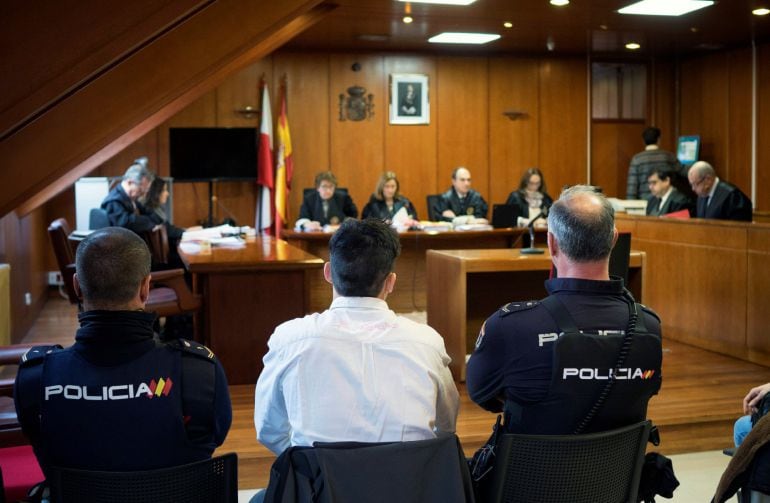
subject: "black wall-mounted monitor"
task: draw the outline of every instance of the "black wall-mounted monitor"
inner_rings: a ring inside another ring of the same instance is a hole
[[[257,173],[257,128],[169,128],[170,175],[175,182],[186,181],[221,180],[255,180]]]

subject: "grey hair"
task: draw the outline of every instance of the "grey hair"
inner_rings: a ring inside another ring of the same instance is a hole
[[[135,163],[128,168],[123,176],[123,180],[129,180],[135,183],[140,184],[142,179],[146,178],[150,180],[150,181],[154,178],[152,174],[146,166],[140,163]]]
[[[586,185],[575,185],[564,190],[557,201],[552,205],[548,217],[548,230],[555,238],[561,251],[569,258],[576,262],[592,262],[606,259],[610,254],[613,244],[615,227],[614,222],[614,210],[609,200],[594,187]],[[581,203],[592,197],[600,204],[588,206]]]
[[[716,173],[712,165],[705,161],[696,161],[690,168],[690,172],[694,173],[700,177],[708,176],[715,177]]]
[[[79,244],[76,254],[76,271],[81,291],[85,300],[96,306],[117,308],[130,302],[136,295],[143,280],[150,274],[151,256],[147,245],[137,234],[124,228],[108,227],[93,232]]]

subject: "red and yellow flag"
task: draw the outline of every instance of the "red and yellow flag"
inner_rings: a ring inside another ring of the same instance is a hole
[[[288,211],[287,200],[291,185],[291,180],[293,173],[293,163],[291,141],[287,115],[286,92],[286,85],[282,85],[281,108],[277,123],[277,130],[276,135],[277,145],[275,150],[276,154],[275,203],[275,217],[276,236],[280,236],[281,230],[284,225],[288,225],[289,214]]]

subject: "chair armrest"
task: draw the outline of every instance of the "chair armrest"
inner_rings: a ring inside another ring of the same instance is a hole
[[[201,304],[201,297],[192,293],[188,287],[184,279],[184,269],[172,269],[174,270],[160,271],[151,273],[153,283],[161,284],[166,287],[173,289],[177,297],[179,306],[182,311],[194,311],[199,309]]]

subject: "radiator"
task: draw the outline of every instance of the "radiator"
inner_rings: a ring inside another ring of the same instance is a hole
[[[10,278],[10,264],[0,264],[0,346],[10,345],[11,341],[11,324]]]

